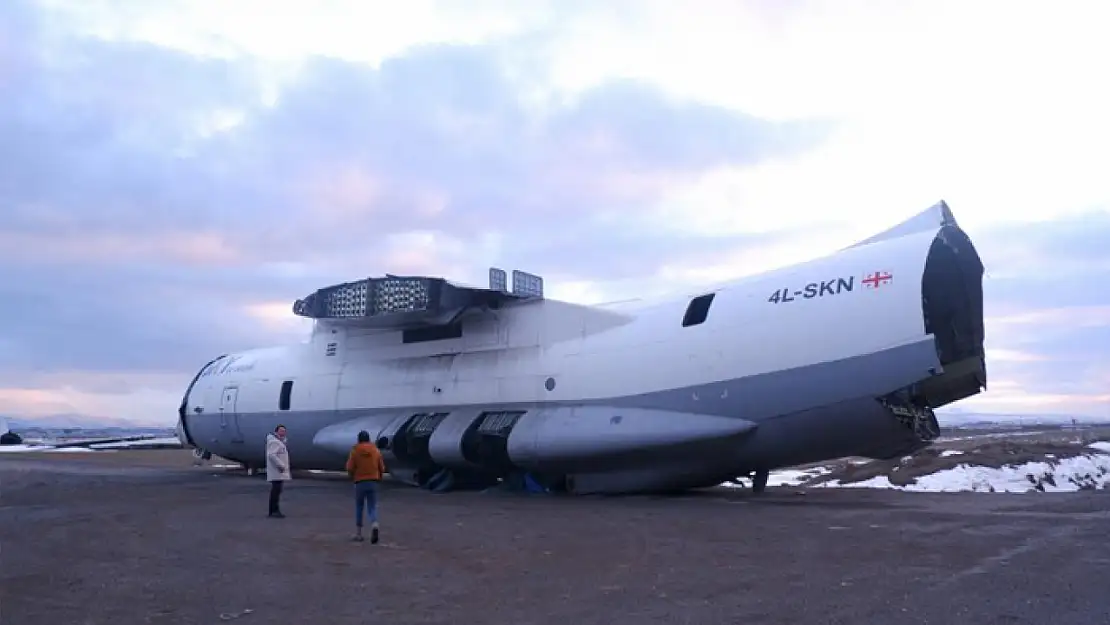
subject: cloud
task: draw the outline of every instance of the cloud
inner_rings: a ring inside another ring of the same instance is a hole
[[[387,17],[359,0],[301,2],[178,0],[157,3],[5,1],[0,15],[0,296],[6,304],[0,316],[0,401],[7,412],[83,412],[168,421],[195,369],[220,352],[301,339],[306,324],[287,313],[293,299],[323,285],[382,272],[433,273],[482,284],[489,264],[542,273],[550,295],[588,302],[689,289],[830,253],[944,197],[975,240],[984,258],[990,391],[967,405],[984,409],[1106,411],[1110,308],[1110,203],[1101,156],[1110,135],[1107,92],[1092,80],[1110,45],[1080,4],[1047,10],[1034,3],[985,8],[933,0],[882,5],[865,2],[709,3],[698,13],[658,0],[600,2],[475,0],[464,10],[441,0],[408,1]]]
[[[989,377],[993,380],[990,391],[975,403],[1003,408],[1019,407],[1110,417],[1110,322],[1110,255],[1105,243],[1110,239],[1110,219],[1106,213],[1093,213],[1041,223],[1000,226],[984,232],[976,243],[988,266],[984,286],[987,332]]]
[[[1060,357],[1069,356],[1091,365],[1110,362],[1110,288],[1110,249],[1104,243],[1110,239],[1110,213],[1093,213],[1042,223],[999,226],[983,232],[977,239],[977,246],[987,266],[984,290],[989,342],[1024,351],[1037,350]],[[1061,370],[1045,378],[1053,383],[1061,378]]]
[[[93,401],[127,379],[147,380],[144,393],[162,392],[166,417],[193,372],[220,352],[299,338],[304,325],[280,320],[295,298],[328,283],[387,272],[440,273],[480,283],[487,263],[538,271],[570,286],[607,279],[646,278],[676,258],[706,257],[752,243],[749,237],[670,236],[643,216],[644,205],[664,189],[711,167],[753,165],[819,144],[829,127],[824,123],[772,123],[726,109],[671,98],[658,89],[631,81],[611,80],[569,102],[539,108],[520,96],[495,47],[439,44],[414,47],[375,66],[322,57],[306,59],[275,96],[266,90],[266,73],[250,60],[192,54],[147,42],[82,38],[17,2],[0,9],[13,17],[1,37],[17,54],[8,56],[0,118],[4,167],[0,169],[0,297],[11,304],[0,314],[5,348],[0,357],[9,402],[106,411],[111,402]],[[43,379],[53,380],[58,395],[48,402]],[[146,405],[129,414],[149,415]]]
[[[1110,418],[1110,321],[1110,266],[1110,251],[1103,242],[1110,240],[1110,220],[1087,219],[1028,228],[1025,236],[1013,232],[1011,246],[1028,250],[1028,255],[1015,262],[1012,275],[989,281],[996,298],[994,308],[999,313],[990,319],[993,342],[1042,355],[1041,361],[1013,366],[1010,373],[1031,391],[1058,394],[1074,393],[1089,398],[1080,402],[1083,413]]]

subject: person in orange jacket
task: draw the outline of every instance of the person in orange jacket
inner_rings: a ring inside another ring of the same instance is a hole
[[[346,465],[346,471],[354,483],[356,502],[356,533],[354,540],[359,542],[363,541],[363,524],[364,510],[371,523],[371,543],[376,544],[379,540],[379,530],[377,513],[378,485],[385,471],[384,461],[378,447],[370,441],[369,433],[361,430],[358,434],[358,442],[351,450]]]

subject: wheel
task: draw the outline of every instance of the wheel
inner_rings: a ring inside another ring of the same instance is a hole
[[[763,470],[758,470],[754,472],[752,487],[754,493],[763,493],[766,489],[769,477],[769,471]]]

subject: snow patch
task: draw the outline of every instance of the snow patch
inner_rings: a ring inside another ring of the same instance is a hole
[[[1092,454],[1048,462],[1034,462],[1013,466],[1005,466],[998,468],[961,464],[953,468],[918,477],[914,483],[903,486],[893,485],[885,475],[858,482],[841,483],[837,480],[813,485],[817,487],[879,488],[909,491],[942,492],[1024,492],[1032,491],[1053,492],[1070,492],[1086,489],[1110,488],[1110,455]]]
[[[824,475],[831,471],[826,467],[815,467],[815,468],[804,470],[785,470],[772,472],[768,479],[768,486],[793,486],[816,477]]]
[[[768,478],[767,487],[785,486],[796,486],[801,483],[822,475],[829,473],[830,469],[826,467],[821,466],[803,470],[787,469],[771,472]],[[724,482],[722,486],[733,488],[745,488],[751,485],[743,483],[739,479],[735,482]]]
[[[78,447],[56,448],[50,446],[38,445],[32,445],[20,444],[18,445],[6,445],[0,446],[0,453],[39,452],[61,453],[78,452],[89,452],[96,451],[85,448]]]
[[[67,453],[72,452],[92,452],[96,451],[107,452],[124,449],[148,447],[160,445],[173,446],[180,446],[180,441],[175,437],[165,437],[161,438],[145,438],[133,440],[98,443],[89,442],[87,447],[66,447],[58,448],[49,442],[27,443],[15,445],[0,445],[0,453],[37,452]]]

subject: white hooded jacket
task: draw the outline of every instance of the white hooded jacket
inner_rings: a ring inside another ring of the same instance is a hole
[[[286,444],[273,433],[268,433],[266,440],[266,465],[267,481],[286,481],[291,479],[289,456]]]

